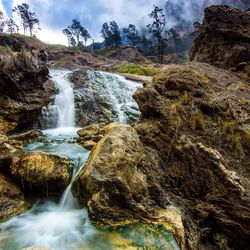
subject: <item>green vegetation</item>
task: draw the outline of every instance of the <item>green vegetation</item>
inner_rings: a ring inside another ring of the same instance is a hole
[[[226,118],[224,119],[220,117],[218,119],[218,124],[220,133],[224,135],[226,139],[230,146],[231,144],[235,150],[236,154],[236,155],[240,155],[242,157],[245,155],[243,146],[242,142],[243,142],[242,138],[246,139],[248,138],[247,133],[243,133],[240,129],[241,119],[234,119]]]
[[[121,73],[125,73],[138,75],[149,76],[153,76],[157,74],[158,73],[158,69],[150,67],[146,67],[136,64],[125,64],[127,65],[123,65],[119,66],[116,68],[117,72]]]
[[[12,47],[6,46],[0,46],[0,54],[10,54],[10,56],[13,52],[11,48]]]
[[[182,124],[184,115],[185,115],[186,111],[184,105],[188,104],[189,99],[189,95],[187,91],[183,92],[185,93],[180,94],[177,100],[172,103],[171,102],[170,109],[170,115],[171,119],[170,120],[173,127],[175,127],[176,131],[177,132]]]

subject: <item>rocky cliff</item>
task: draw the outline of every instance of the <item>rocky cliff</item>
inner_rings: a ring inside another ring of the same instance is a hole
[[[223,5],[221,6],[212,6],[205,9],[204,21],[190,51],[190,59],[196,61],[208,63],[218,67],[228,69],[234,67],[243,62],[250,63],[250,10],[245,10],[233,9]]]

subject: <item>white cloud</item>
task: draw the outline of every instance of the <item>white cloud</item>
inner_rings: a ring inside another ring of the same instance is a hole
[[[36,35],[39,39],[46,43],[53,44],[61,44],[68,45],[68,42],[66,36],[59,30],[54,30],[49,28],[43,27],[43,29],[39,31]]]

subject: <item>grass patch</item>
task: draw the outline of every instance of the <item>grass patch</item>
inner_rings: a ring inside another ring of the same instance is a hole
[[[158,69],[150,67],[146,67],[136,64],[125,64],[127,65],[123,65],[119,66],[116,68],[117,72],[121,73],[125,73],[138,75],[149,76],[153,76],[157,74],[158,73]]]
[[[13,52],[11,48],[12,47],[6,46],[0,46],[0,54],[10,54],[10,56]]]
[[[203,115],[202,111],[198,110],[191,118],[190,123],[191,123],[191,127],[193,130],[196,129],[200,129],[204,131],[205,131],[206,125],[204,114]]]

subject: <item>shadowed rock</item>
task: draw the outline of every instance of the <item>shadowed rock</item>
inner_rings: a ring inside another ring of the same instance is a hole
[[[245,10],[233,9],[227,6],[212,6],[205,9],[205,14],[203,23],[191,49],[190,54],[190,59],[196,61],[208,63],[218,67],[228,69],[234,67],[243,62],[250,62],[250,10]]]
[[[27,209],[28,205],[28,204],[22,192],[18,186],[17,186],[6,177],[2,175],[0,175],[0,221],[5,220],[15,215],[19,214],[23,212]]]

